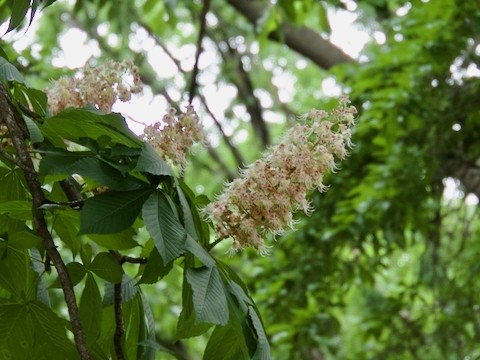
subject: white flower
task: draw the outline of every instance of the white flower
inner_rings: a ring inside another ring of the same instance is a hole
[[[188,106],[186,111],[176,117],[176,110],[171,108],[161,121],[154,124],[146,126],[144,130],[144,139],[154,147],[165,160],[169,160],[174,164],[179,166],[182,172],[186,162],[186,154],[189,148],[195,143],[200,143],[204,141],[203,129],[199,119],[192,106]]]
[[[300,210],[309,215],[314,210],[307,198],[307,193],[314,188],[324,192],[328,188],[321,182],[325,174],[337,170],[335,159],[343,160],[347,155],[346,148],[351,147],[351,127],[355,125],[356,108],[349,106],[348,97],[341,97],[340,106],[329,113],[322,110],[312,110],[300,117],[305,123],[293,126],[285,135],[281,143],[270,148],[261,159],[256,161],[241,172],[241,177],[228,184],[223,193],[218,196],[216,200],[202,209],[204,216],[213,223],[220,238],[233,238],[232,252],[237,251],[247,246],[255,247],[262,254],[268,252],[263,239],[268,234],[275,236],[294,226],[293,212]]]
[[[120,63],[112,61],[108,61],[102,65],[94,68],[88,66],[84,67],[78,76],[71,78],[63,77],[54,82],[46,91],[50,111],[54,115],[69,107],[81,108],[88,104],[92,105],[105,112],[111,112],[112,107],[116,100],[126,101],[130,100],[132,94],[141,92],[142,87],[138,69],[131,61],[125,61]],[[126,77],[131,77],[131,83],[127,84]]]

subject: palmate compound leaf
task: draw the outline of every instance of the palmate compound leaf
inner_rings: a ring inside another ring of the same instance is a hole
[[[152,238],[156,248],[163,260],[164,264],[167,264],[174,259],[184,254],[185,250],[186,232],[179,219],[173,203],[169,196],[162,191],[155,191],[143,205],[142,214],[146,227]]]
[[[132,225],[139,214],[145,202],[152,192],[152,189],[148,188],[144,189],[124,192],[120,191],[109,191],[86,200],[81,212],[79,234],[106,234],[119,232],[126,229]]]

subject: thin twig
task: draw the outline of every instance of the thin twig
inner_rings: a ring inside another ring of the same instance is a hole
[[[231,151],[237,163],[237,167],[241,168],[242,167],[244,166],[245,162],[243,158],[238,150],[238,148],[234,146],[230,139],[230,138],[225,132],[219,120],[218,120],[213,112],[208,105],[206,99],[203,94],[200,94],[200,98],[205,108],[214,122],[218,130],[220,131],[225,142]]]
[[[122,256],[120,260],[122,264],[125,263],[145,264],[149,261],[148,260],[147,258],[138,258],[127,256]]]
[[[204,0],[204,4],[200,16],[200,26],[197,44],[196,54],[195,58],[195,62],[192,74],[189,93],[189,104],[191,105],[196,92],[197,84],[197,79],[199,68],[199,61],[200,55],[202,51],[202,42],[206,32],[206,16],[208,12],[210,5],[210,0]]]
[[[47,254],[51,259],[57,271],[64,295],[65,300],[69,314],[73,335],[78,352],[82,360],[90,360],[91,358],[87,345],[84,332],[81,323],[73,286],[66,267],[56,247],[51,234],[48,229],[47,224],[42,210],[37,209],[47,201],[43,193],[42,187],[34,170],[34,166],[27,147],[24,140],[24,135],[23,126],[17,119],[22,119],[16,108],[12,106],[9,97],[8,92],[3,85],[0,85],[0,118],[7,127],[11,138],[19,159],[23,166],[30,170],[24,172],[24,174],[27,186],[32,196],[34,217],[33,222],[34,228],[36,232],[42,240]]]

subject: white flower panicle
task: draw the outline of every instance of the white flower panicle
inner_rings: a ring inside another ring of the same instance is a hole
[[[231,182],[215,201],[206,206],[202,211],[206,218],[212,222],[220,239],[229,237],[233,239],[232,251],[234,252],[248,246],[258,249],[261,254],[269,253],[263,239],[267,235],[278,235],[294,225],[293,213],[299,210],[309,214],[314,210],[307,198],[307,193],[314,188],[324,192],[327,188],[323,183],[323,177],[327,172],[337,170],[335,159],[344,160],[347,155],[347,148],[352,147],[351,138],[351,130],[355,123],[356,108],[349,105],[348,96],[340,97],[340,106],[329,113],[322,110],[312,110],[301,117],[302,122],[289,129],[281,143],[270,148],[261,159],[256,161],[241,172],[241,177]]]
[[[132,94],[141,92],[142,86],[138,68],[130,61],[116,62],[112,61],[108,61],[100,66],[93,68],[87,65],[81,71],[77,77],[63,77],[53,82],[46,92],[48,99],[48,105],[51,112],[54,115],[69,107],[81,108],[88,104],[93,105],[105,112],[111,112],[113,105],[118,99],[125,102],[130,100]],[[131,83],[128,83],[129,78],[131,79]]]
[[[188,106],[185,112],[176,117],[176,110],[171,108],[161,121],[145,127],[144,132],[144,139],[152,145],[162,157],[165,161],[171,161],[174,165],[178,165],[182,172],[186,163],[186,155],[190,147],[196,143],[201,143],[205,140],[202,126],[198,117],[194,110],[193,106]]]

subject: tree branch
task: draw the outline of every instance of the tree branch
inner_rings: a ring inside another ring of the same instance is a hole
[[[200,98],[206,110],[209,114],[212,119],[220,132],[227,146],[228,146],[232,153],[237,163],[237,167],[242,167],[245,163],[245,162],[242,156],[238,150],[233,144],[230,139],[230,138],[225,132],[220,122],[212,111],[208,105],[206,98],[201,94],[200,93]]]
[[[284,42],[288,47],[309,59],[323,69],[328,69],[335,65],[352,61],[353,59],[320,35],[311,29],[304,26],[297,27],[283,20],[280,26],[281,39],[277,33],[273,32],[269,35],[270,39],[280,42]],[[263,16],[266,6],[264,2],[258,1],[236,0],[227,0],[227,2],[243,15],[255,26],[259,19]]]
[[[56,247],[47,225],[43,212],[38,208],[48,200],[45,197],[40,183],[37,177],[32,160],[24,140],[24,132],[22,129],[27,126],[18,123],[19,119],[23,119],[17,112],[16,108],[11,104],[8,92],[3,85],[0,85],[0,119],[7,127],[20,162],[23,168],[28,168],[30,171],[23,171],[27,185],[32,197],[34,218],[33,221],[33,227],[42,240],[46,253],[52,261],[57,271],[64,295],[65,300],[68,310],[75,342],[79,355],[82,360],[90,360],[91,356],[88,349],[80,318],[72,283],[68,274],[67,269]]]
[[[115,329],[113,341],[114,341],[114,347],[117,360],[124,360],[125,356],[123,352],[122,343],[122,338],[125,332],[125,327],[123,318],[122,301],[122,282],[114,284],[114,305],[115,325]],[[110,250],[110,252],[115,258],[120,265],[122,265],[122,256],[118,251]]]
[[[238,93],[249,114],[253,129],[261,141],[263,147],[267,147],[270,143],[270,134],[267,126],[263,118],[263,110],[259,100],[254,93],[255,88],[248,72],[244,69],[241,56],[236,49],[232,46],[228,40],[228,35],[224,30],[222,33],[223,43],[227,46],[225,47],[220,46],[218,41],[215,41],[218,50],[226,64],[234,64],[234,74],[230,83],[234,84],[238,91]],[[211,31],[209,35],[212,39],[215,39],[215,34]],[[218,32],[222,30],[217,30]]]
[[[190,87],[189,94],[189,104],[191,105],[196,92],[198,71],[199,71],[199,61],[200,55],[202,51],[202,42],[205,35],[206,29],[206,16],[208,12],[210,5],[210,0],[204,0],[204,4],[200,16],[200,26],[198,38],[195,58],[195,62],[192,74]]]
[[[116,322],[114,337],[114,347],[117,359],[118,360],[124,360],[125,358],[122,347],[122,338],[124,334],[124,326],[122,306],[122,291],[121,282],[114,284],[114,302],[115,324]]]

